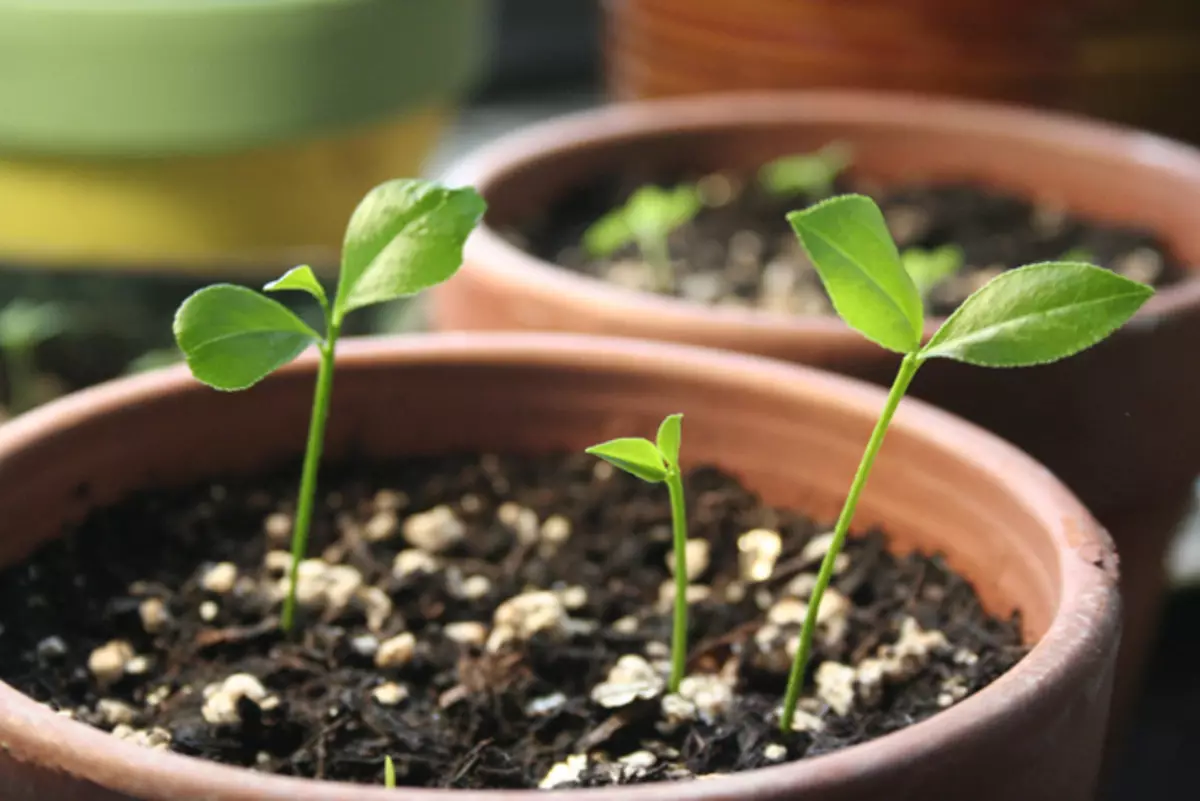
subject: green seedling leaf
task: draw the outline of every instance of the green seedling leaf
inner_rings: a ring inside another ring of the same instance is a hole
[[[349,222],[343,248],[341,269],[333,312],[334,323],[339,326],[346,313],[355,309],[412,295],[446,280],[460,268],[464,243],[486,209],[484,200],[471,188],[451,189],[426,181],[405,179],[389,181],[373,189],[356,208]]]
[[[1005,272],[971,295],[945,322],[921,352],[920,358],[947,358],[981,366],[1016,367],[1048,363],[1070,356],[1099,342],[1130,319],[1153,294],[1152,288],[1101,268],[1081,263],[1049,262]]]
[[[640,243],[650,239],[664,239],[675,229],[694,218],[703,204],[699,193],[693,185],[681,185],[669,191],[656,186],[645,186],[633,194],[626,205],[625,220],[634,236]]]
[[[385,757],[385,788],[392,789],[396,788],[397,784],[396,774],[394,762],[390,755]]]
[[[131,375],[176,365],[183,357],[177,349],[158,349],[147,351],[130,361],[125,370],[125,374]]]
[[[327,306],[327,297],[323,287],[316,277],[310,266],[304,265],[292,268],[282,276],[264,286],[264,291],[273,292],[289,290],[294,290],[306,292],[318,301],[324,310]]]
[[[960,271],[964,265],[964,256],[961,249],[953,245],[946,245],[931,251],[918,248],[908,248],[901,253],[902,264],[922,297],[927,297],[934,286]]]
[[[872,199],[859,195],[845,195],[825,201],[807,209],[790,213],[788,219],[817,270],[838,314],[852,327],[869,339],[890,350],[908,354],[920,345],[923,322],[922,300],[914,283],[902,265],[899,254],[879,208]]]
[[[656,439],[657,449],[669,468],[678,468],[681,442],[681,423],[683,415],[679,413],[670,415],[663,420],[658,429]]]
[[[582,242],[584,249],[594,258],[607,258],[633,241],[634,235],[625,218],[625,206],[610,212],[595,222],[585,231]]]
[[[66,311],[60,304],[52,302],[36,302],[21,297],[10,302],[0,310],[0,348],[23,348],[35,346],[65,332],[68,327],[68,317]]]
[[[321,341],[321,336],[283,305],[248,288],[227,284],[218,284],[201,289],[186,299],[177,311],[174,322],[175,338],[196,378],[217,389],[230,391],[248,388],[296,357],[309,346]]]
[[[650,483],[660,483],[668,477],[668,470],[661,453],[654,443],[642,438],[619,438],[587,448],[586,452],[604,459],[620,469]]]
[[[1089,264],[1096,264],[1096,260],[1094,254],[1086,247],[1078,246],[1069,249],[1056,260],[1062,262],[1077,262]]]
[[[852,157],[850,148],[843,143],[834,142],[814,152],[784,156],[766,164],[759,171],[759,184],[770,194],[787,197],[798,195],[805,195],[811,198],[826,198],[833,192],[836,179],[850,165]]]

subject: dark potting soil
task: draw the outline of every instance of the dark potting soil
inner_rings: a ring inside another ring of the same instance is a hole
[[[823,608],[814,664],[793,734],[779,734],[777,713],[792,648],[820,555],[824,529],[802,515],[766,507],[732,478],[709,468],[688,475],[692,569],[689,676],[678,695],[664,696],[669,614],[670,512],[666,493],[583,455],[517,459],[491,455],[409,460],[391,466],[327,467],[313,531],[312,558],[301,566],[302,635],[290,641],[279,634],[278,616],[297,471],[291,467],[262,480],[147,492],[95,513],[75,531],[0,575],[0,678],[55,710],[134,742],[272,773],[370,783],[381,782],[384,755],[394,757],[401,785],[490,788],[646,782],[738,771],[839,749],[921,721],[987,685],[1024,655],[1018,621],[989,619],[970,586],[935,556],[889,554],[880,531],[852,540]]]
[[[983,186],[966,183],[910,184],[881,189],[849,175],[839,178],[835,193],[856,192],[872,196],[879,204],[900,249],[934,250],[950,244],[962,249],[963,269],[932,287],[927,299],[930,312],[940,317],[951,313],[968,295],[1005,269],[1068,257],[1112,269],[1132,279],[1157,286],[1168,285],[1184,276],[1180,264],[1153,232],[1075,217],[1061,208]],[[832,314],[832,307],[817,275],[786,220],[786,213],[806,207],[817,199],[799,195],[783,198],[766,192],[752,176],[720,173],[708,176],[684,176],[698,185],[706,204],[697,216],[671,234],[669,243],[675,282],[667,293],[705,304],[759,309],[786,314]],[[592,258],[580,245],[585,230],[600,217],[625,202],[638,185],[618,178],[582,188],[552,204],[542,218],[530,220],[522,229],[505,232],[512,242],[551,262],[634,289],[658,292],[653,272],[632,244],[608,258]]]

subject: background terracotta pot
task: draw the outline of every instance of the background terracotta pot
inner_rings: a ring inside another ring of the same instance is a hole
[[[605,55],[608,90],[614,98],[627,100],[714,91],[827,87],[904,90],[1019,102],[1079,111],[1200,141],[1200,115],[1191,99],[1200,71],[1200,6],[1191,0],[862,0],[747,0],[735,4],[716,0],[608,0],[606,7]]]
[[[1021,610],[1027,637],[1038,644],[1013,670],[976,695],[927,721],[871,743],[786,766],[671,787],[671,798],[851,801],[872,799],[1086,801],[1093,793],[1119,627],[1112,543],[1075,499],[1040,466],[997,438],[918,402],[906,402],[897,416],[862,504],[858,524],[884,524],[896,549],[944,550],[952,566],[974,581],[990,612]],[[835,516],[884,397],[878,389],[834,376],[763,360],[667,345],[570,337],[501,335],[420,337],[348,344],[341,355],[328,441],[332,459],[351,450],[367,457],[473,450],[533,453],[580,448],[604,437],[651,429],[664,413],[682,410],[689,416],[685,456],[691,463],[718,463],[773,503],[795,506],[820,516]],[[0,514],[8,532],[0,542],[0,564],[12,564],[94,507],[144,487],[254,471],[300,454],[316,364],[310,357],[245,393],[221,394],[200,386],[179,368],[78,393],[0,428]],[[213,801],[322,801],[395,798],[381,789],[282,779],[141,748],[57,715],[0,683],[0,795],[7,801],[161,801],[204,798]],[[664,797],[661,785],[599,792],[588,797],[644,801]],[[405,799],[498,801],[494,793],[408,791]],[[505,800],[574,797],[539,791],[504,795]]]
[[[627,290],[557,268],[507,244],[497,231],[530,218],[574,188],[612,173],[646,181],[675,171],[756,167],[771,158],[843,139],[855,149],[855,172],[882,185],[915,180],[966,179],[1021,193],[1094,218],[1144,226],[1159,233],[1185,264],[1200,263],[1200,229],[1193,216],[1200,202],[1200,152],[1163,139],[1071,118],[974,103],[866,93],[813,92],[701,97],[616,106],[540,125],[496,143],[460,164],[449,180],[476,185],[491,204],[488,217],[467,245],[467,269],[434,295],[433,323],[444,329],[536,329],[596,332],[672,340],[739,350],[820,366],[881,383],[890,383],[899,362],[832,318],[783,316],[732,309],[716,309]],[[1094,349],[1059,364],[1018,371],[991,371],[940,360],[923,368],[912,392],[1003,435],[1052,468],[1110,529],[1121,551],[1127,614],[1118,684],[1119,714],[1128,708],[1155,626],[1164,590],[1164,555],[1200,466],[1200,378],[1184,365],[1200,334],[1200,280],[1193,278],[1160,292],[1124,330]]]

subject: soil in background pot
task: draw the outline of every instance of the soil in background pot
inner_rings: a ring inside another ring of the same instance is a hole
[[[962,269],[931,287],[926,301],[933,316],[948,316],[969,294],[1003,271],[1028,264],[1065,258],[1090,262],[1150,285],[1164,286],[1180,279],[1184,273],[1172,254],[1151,232],[1078,218],[1057,207],[971,183],[913,183],[881,189],[848,173],[838,179],[834,193],[858,192],[878,201],[899,248],[932,251],[951,244],[962,250]],[[819,278],[786,220],[786,213],[809,206],[817,199],[800,194],[783,197],[766,192],[753,174],[718,173],[677,177],[697,184],[705,205],[695,218],[674,231],[669,241],[675,280],[668,293],[702,304],[750,308],[786,314],[830,314],[834,313]],[[579,189],[552,205],[543,217],[502,233],[515,245],[553,263],[633,289],[658,292],[653,271],[631,244],[608,258],[593,258],[581,246],[584,230],[605,214],[625,202],[638,185],[613,177]]]
[[[796,513],[769,508],[732,478],[708,467],[687,476],[692,583],[689,677],[678,695],[663,696],[671,626],[670,513],[667,493],[584,455],[526,458],[473,455],[409,460],[386,466],[352,465],[325,470],[309,560],[302,565],[298,591],[305,608],[298,638],[288,641],[277,630],[298,468],[291,466],[266,478],[147,492],[95,513],[75,531],[0,575],[0,678],[54,710],[137,743],[276,774],[379,783],[385,754],[395,758],[401,785],[470,788],[568,787],[681,779],[737,771],[842,749],[925,719],[984,687],[1024,656],[1018,621],[988,618],[969,584],[934,555],[892,555],[879,531],[851,540],[822,608],[813,669],[794,733],[779,734],[777,713],[806,598],[828,541],[823,527]]]

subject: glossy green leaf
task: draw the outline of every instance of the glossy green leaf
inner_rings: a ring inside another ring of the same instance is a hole
[[[472,188],[451,189],[427,181],[403,179],[387,182],[371,190],[354,212],[348,224],[334,309],[335,323],[340,324],[346,313],[355,309],[412,295],[446,280],[461,267],[464,242],[484,213],[487,204]]]
[[[248,288],[227,284],[216,284],[197,291],[184,301],[176,313],[173,329],[176,340],[195,378],[219,390],[240,390],[251,386],[279,367],[291,361],[309,346],[321,340],[319,335],[285,306]]]
[[[925,298],[937,284],[961,270],[964,265],[964,256],[961,249],[953,245],[948,245],[932,250],[926,250],[918,248],[908,248],[901,253],[901,261],[906,271],[915,284],[920,295]]]
[[[585,231],[582,242],[584,249],[594,258],[606,258],[633,241],[634,236],[625,219],[625,209],[623,207],[605,215],[595,222]]]
[[[657,448],[669,467],[678,467],[682,433],[681,432],[681,423],[683,416],[680,412],[665,418],[659,426],[656,439]]]
[[[811,198],[825,198],[833,192],[836,179],[851,164],[851,151],[845,143],[834,142],[814,152],[784,156],[768,163],[759,170],[759,182],[766,191],[777,196],[805,195]]]
[[[604,459],[620,469],[648,482],[657,483],[665,480],[668,474],[667,467],[659,450],[654,443],[642,438],[619,438],[587,448],[586,452]]]
[[[1126,322],[1152,295],[1154,289],[1101,268],[1081,263],[1053,262],[1033,265],[1005,272],[971,295],[944,323],[921,352],[921,358],[947,358],[982,366],[1015,367],[1053,362],[1095,345]]]
[[[264,290],[270,292],[290,290],[302,291],[307,293],[319,301],[323,309],[327,304],[327,297],[324,289],[309,265],[303,265],[292,268],[279,278],[265,285]]]
[[[860,195],[845,195],[828,200],[804,210],[790,213],[788,219],[817,270],[838,314],[852,327],[869,339],[886,348],[903,353],[913,352],[920,345],[923,321],[922,301],[914,283],[902,266],[899,254],[879,208],[871,199]]]
[[[675,229],[694,218],[702,206],[699,193],[693,185],[682,185],[669,190],[648,184],[636,191],[630,198],[625,208],[625,221],[638,243],[656,240],[663,240]]]

